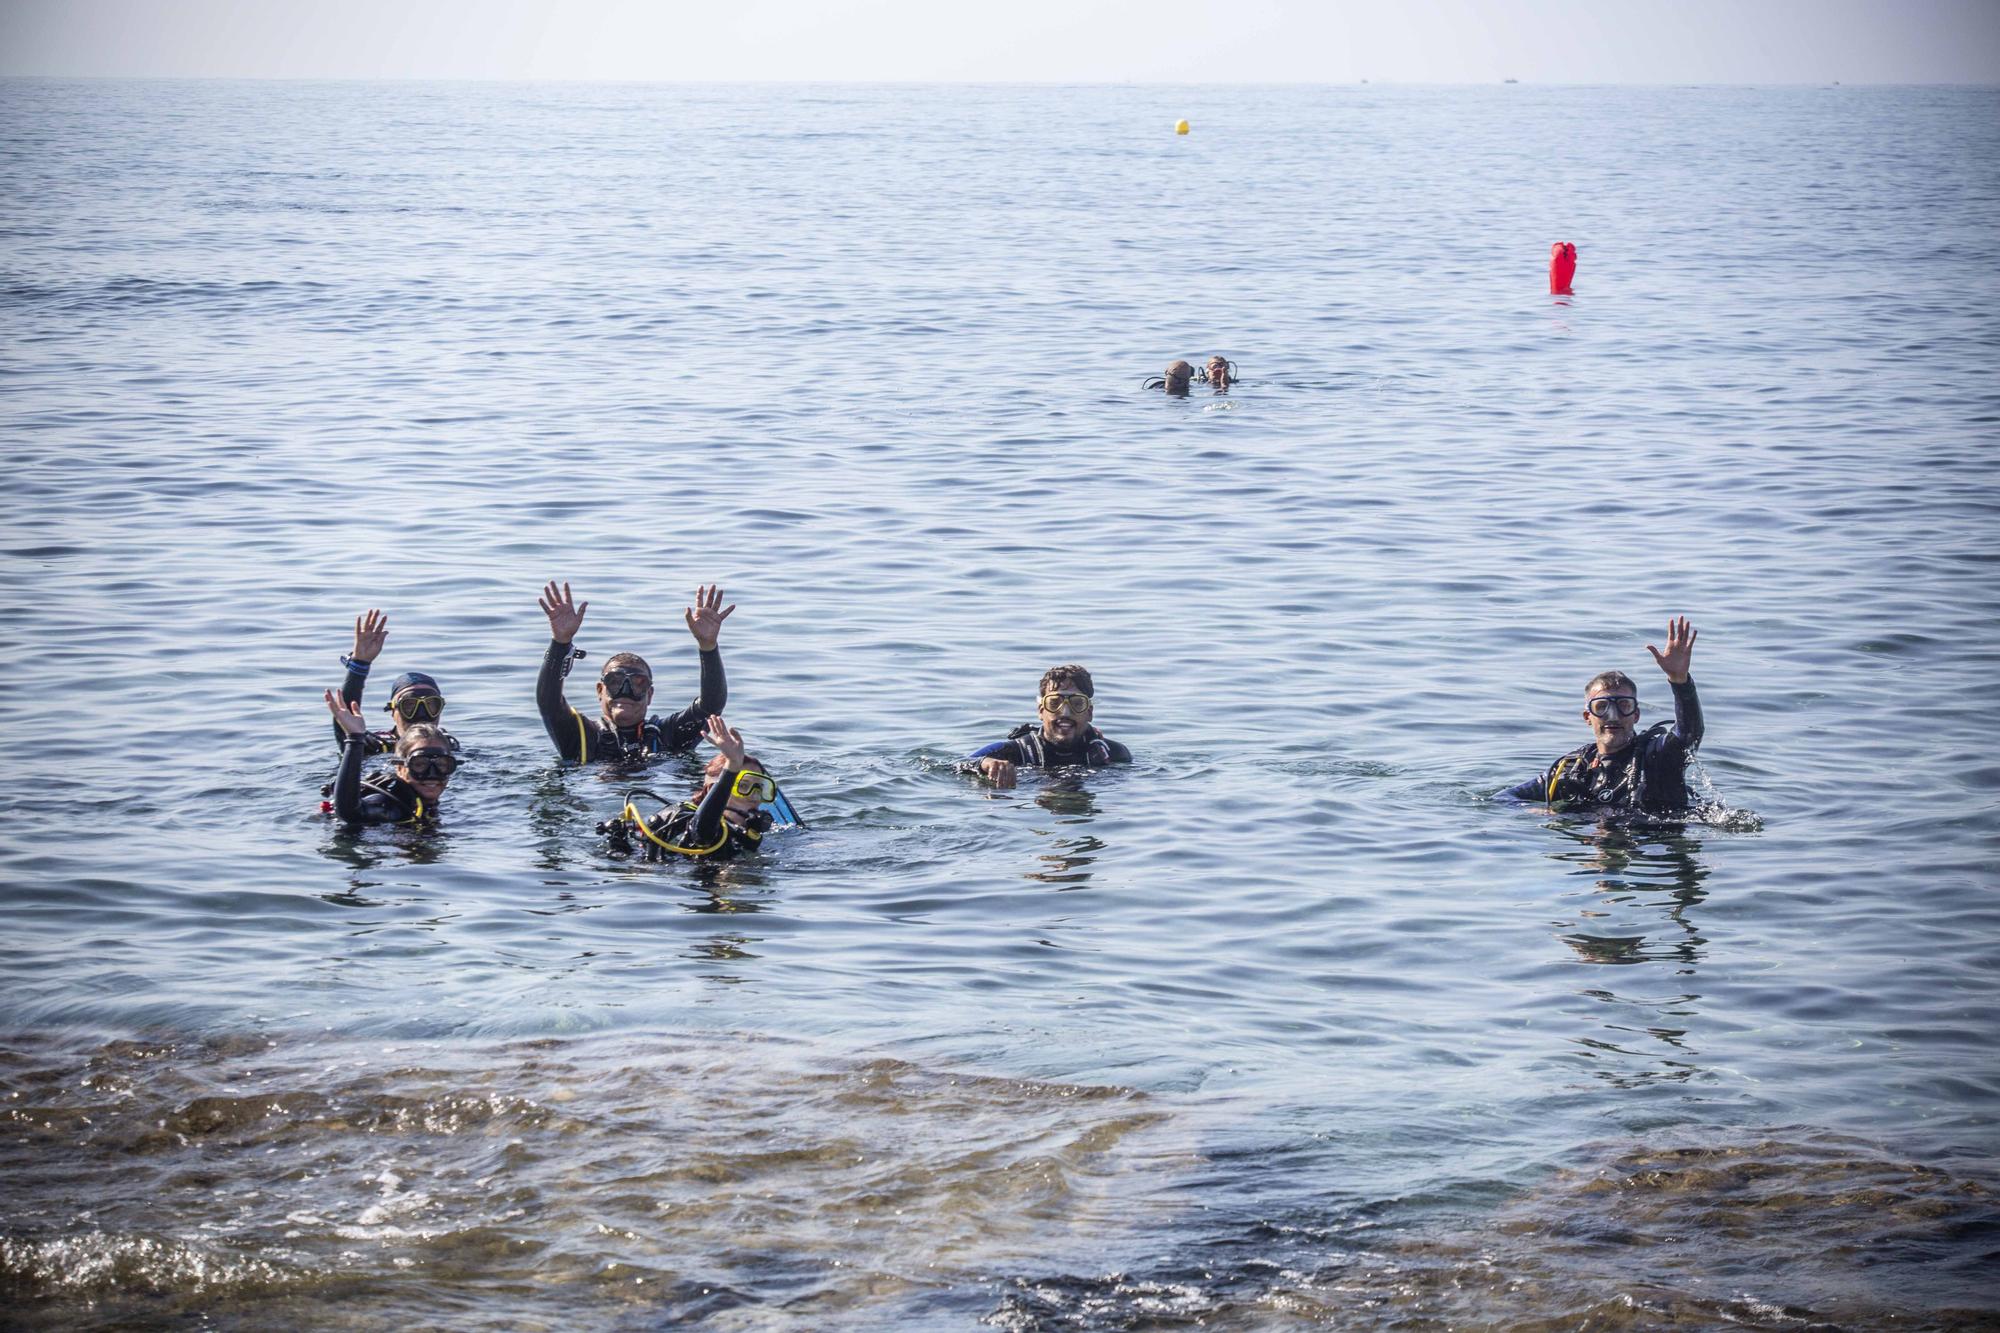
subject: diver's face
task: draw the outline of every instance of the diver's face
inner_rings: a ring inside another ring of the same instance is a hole
[[[436,723],[441,717],[444,701],[437,691],[419,686],[407,689],[390,700],[394,733],[400,737],[410,726],[420,723]]]
[[[1228,363],[1224,358],[1218,357],[1211,360],[1207,366],[1207,371],[1210,382],[1216,389],[1227,389],[1229,382]]]
[[[1607,684],[1597,686],[1588,692],[1583,717],[1590,726],[1600,754],[1615,753],[1630,744],[1636,732],[1640,715],[1637,699],[1619,687]]]
[[[397,775],[407,783],[426,801],[435,801],[442,795],[448,784],[451,771],[455,768],[455,760],[448,750],[425,745],[397,763]]]
[[[619,669],[605,673],[598,683],[597,692],[605,717],[622,731],[636,727],[644,723],[653,695],[651,678],[638,670]]]
[[[1072,685],[1055,685],[1048,688],[1039,702],[1038,711],[1044,738],[1049,741],[1065,745],[1074,743],[1087,732],[1094,709],[1093,700]]]
[[[761,800],[755,796],[738,796],[732,793],[726,804],[725,817],[729,822],[739,825],[758,812],[762,804]]]
[[[725,805],[724,817],[730,824],[739,825],[752,816],[761,808],[762,802],[756,795],[740,796],[732,792]],[[710,759],[704,770],[705,780],[711,784],[722,781],[727,770],[727,758],[717,755]],[[745,768],[745,772],[760,772],[753,768]]]

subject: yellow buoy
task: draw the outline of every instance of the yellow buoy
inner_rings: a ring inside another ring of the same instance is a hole
[[[1178,135],[1187,135],[1190,129],[1189,122],[1185,119],[1179,119],[1175,125],[1175,133]]]

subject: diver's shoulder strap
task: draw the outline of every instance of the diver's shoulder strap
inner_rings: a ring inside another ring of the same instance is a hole
[[[1557,798],[1558,789],[1565,778],[1581,772],[1586,764],[1589,753],[1594,747],[1586,745],[1560,757],[1551,768],[1545,794],[1548,802],[1553,803]]]
[[[420,823],[425,817],[425,807],[422,798],[392,773],[379,772],[362,777],[360,784],[363,791],[381,796],[393,802],[403,811],[404,817],[399,823]]]
[[[1007,737],[1021,749],[1027,758],[1028,765],[1034,767],[1044,767],[1045,756],[1042,735],[1037,724],[1029,723],[1017,728]]]

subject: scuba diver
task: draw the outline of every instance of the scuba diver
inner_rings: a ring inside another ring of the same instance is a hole
[[[354,825],[397,824],[430,825],[438,815],[439,801],[459,761],[444,730],[430,723],[414,723],[404,728],[394,742],[395,768],[362,777],[362,764],[368,752],[369,734],[358,706],[327,690],[325,695],[334,723],[343,733],[341,766],[332,787],[331,809],[343,823]]]
[[[366,755],[371,756],[395,751],[400,737],[411,724],[438,723],[446,703],[433,676],[415,671],[401,674],[392,682],[390,699],[383,709],[393,715],[390,730],[363,732]],[[380,610],[371,609],[356,620],[353,651],[340,659],[347,672],[341,688],[341,697],[348,704],[358,707],[372,663],[385,645],[388,629],[386,617]],[[344,746],[347,733],[336,719],[333,730],[337,744]],[[450,749],[457,750],[460,742],[443,732]]]
[[[984,778],[1005,789],[1015,786],[1017,767],[1053,768],[1078,765],[1099,767],[1132,762],[1129,748],[1104,736],[1090,721],[1094,710],[1094,686],[1090,673],[1081,665],[1069,664],[1051,668],[1040,680],[1039,723],[1026,723],[1014,729],[1005,740],[982,747],[959,764],[959,772]]]
[[[570,646],[589,604],[575,602],[568,586],[550,582],[537,601],[548,618],[552,638],[537,678],[537,706],[547,731],[563,760],[581,763],[599,759],[623,761],[692,750],[702,737],[704,721],[723,711],[727,697],[726,679],[716,642],[722,623],[736,607],[721,608],[722,590],[712,586],[697,589],[695,606],[684,609],[684,619],[699,648],[701,690],[689,707],[668,717],[646,716],[653,696],[653,673],[644,659],[630,652],[607,657],[596,690],[602,716],[589,720],[566,703],[562,684],[573,661],[584,656]]]
[[[1702,713],[1689,669],[1696,632],[1685,617],[1669,621],[1666,651],[1646,645],[1671,685],[1676,718],[1638,734],[1640,708],[1635,684],[1622,671],[1603,671],[1588,682],[1583,717],[1593,731],[1594,741],[1559,758],[1544,774],[1508,789],[1502,794],[1517,801],[1602,808],[1656,815],[1685,814],[1691,805],[1684,773],[1688,756],[1700,745],[1704,732]]]
[[[703,787],[680,804],[669,803],[652,791],[633,790],[620,816],[597,826],[598,832],[608,835],[612,854],[627,857],[637,848],[648,862],[665,861],[672,855],[700,858],[726,859],[757,851],[766,833],[779,822],[803,825],[760,761],[746,754],[742,736],[715,714],[706,719],[706,737],[719,752],[706,764]],[[641,813],[634,798],[645,795],[661,802],[661,808],[651,818]]]
[[[1185,360],[1177,360],[1169,364],[1163,375],[1150,377],[1141,383],[1143,390],[1163,389],[1168,396],[1187,397],[1192,383],[1198,382],[1212,385],[1218,394],[1226,392],[1231,382],[1238,377],[1234,363],[1217,353],[1199,370]]]

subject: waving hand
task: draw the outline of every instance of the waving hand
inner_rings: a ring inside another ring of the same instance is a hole
[[[387,618],[380,610],[371,609],[355,621],[354,646],[349,660],[361,663],[372,663],[382,650],[388,633]]]
[[[365,735],[367,728],[358,704],[349,704],[333,690],[329,689],[324,694],[333,719],[346,737]]]
[[[1646,647],[1671,683],[1680,684],[1688,679],[1692,650],[1697,634],[1685,616],[1669,621],[1666,651],[1662,652],[1649,643]]]
[[[538,599],[538,603],[548,618],[552,640],[566,644],[571,642],[580,628],[588,605],[587,601],[579,604],[574,601],[569,585],[565,582],[560,589],[552,579]]]
[[[711,715],[707,720],[707,738],[726,759],[731,770],[740,770],[745,760],[745,745],[740,732],[726,724],[720,715]]]
[[[736,609],[734,604],[721,609],[722,589],[713,585],[697,588],[694,607],[686,608],[684,614],[688,629],[696,639],[699,650],[706,652],[715,650],[722,622]]]

